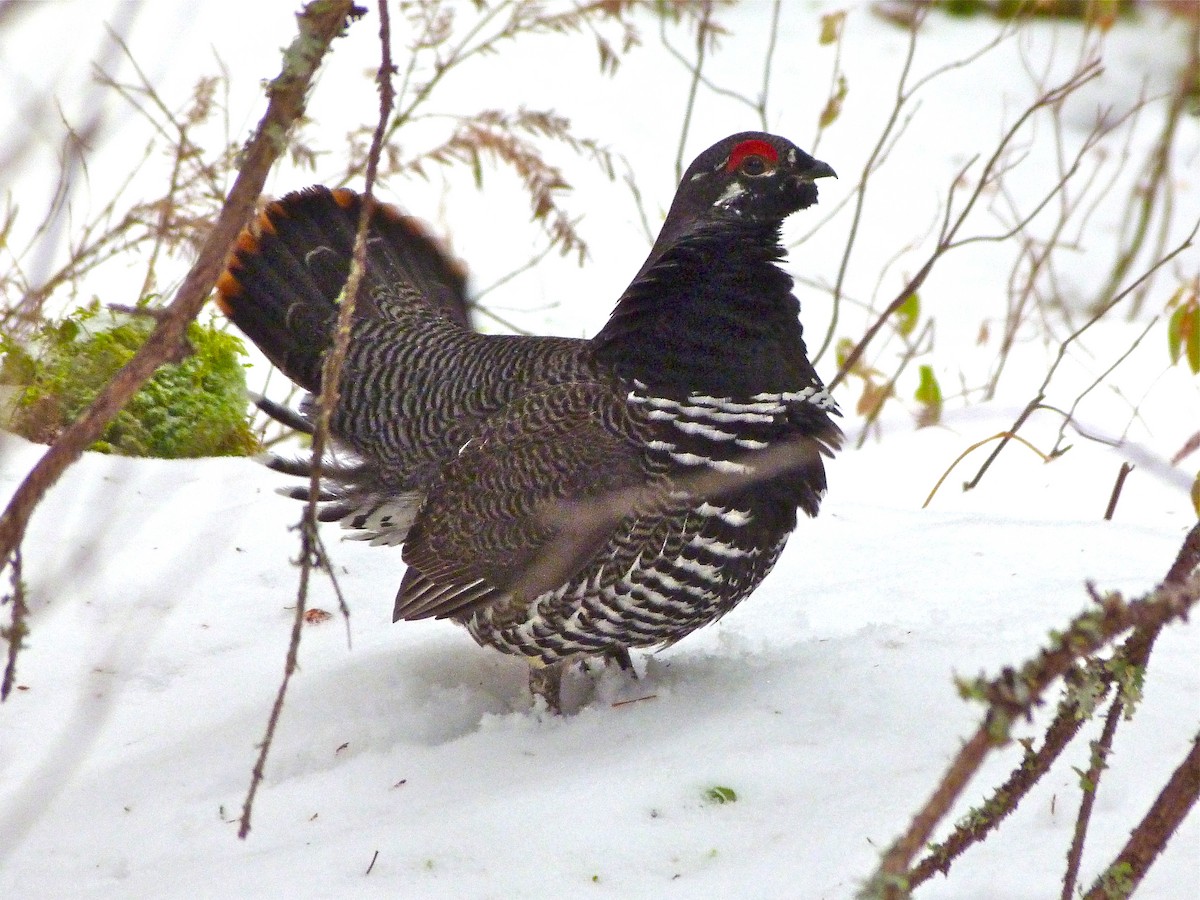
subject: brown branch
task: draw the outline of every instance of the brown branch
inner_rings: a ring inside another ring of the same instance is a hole
[[[876,170],[887,145],[890,136],[897,126],[901,112],[914,91],[906,86],[915,56],[918,30],[928,12],[927,8],[921,7],[916,13],[911,24],[906,56],[900,73],[895,100],[887,121],[863,168],[859,183],[856,190],[854,211],[833,291],[833,301],[830,322],[823,341],[812,358],[814,362],[818,361],[832,343],[837,328],[841,297],[847,270],[862,219],[869,179]],[[829,386],[832,390],[861,354],[860,349],[842,368]],[[896,308],[912,292],[905,292],[898,301],[892,301]],[[886,311],[877,324],[875,331],[890,312]],[[868,339],[859,342],[864,351]],[[924,267],[926,274],[931,267],[931,262]]]
[[[976,162],[974,158],[958,171],[950,182],[945,214],[936,245],[923,265],[888,305],[847,356],[827,388],[832,391],[850,372],[883,325],[910,296],[918,291],[940,259],[956,248],[979,242],[1002,242],[1020,231],[1055,196],[1062,191],[1074,172],[1074,167],[1056,182],[1031,212],[1004,234],[957,238],[968,217],[986,190],[1004,170],[1004,160],[1010,146],[1027,121],[1042,109],[1058,104],[1087,83],[1099,77],[1101,70],[1099,63],[1093,60],[1083,64],[1065,81],[1044,93],[1028,106],[1004,134],[984,166],[974,188],[956,215],[953,207],[955,187],[965,176],[967,171]],[[834,315],[823,345],[813,359],[818,358],[831,340],[836,323],[836,312],[843,274],[839,274],[834,295]],[[847,265],[848,251],[843,258],[842,269]]]
[[[1122,462],[1118,471],[1103,518],[1107,521],[1112,519],[1124,485],[1128,475],[1133,471],[1134,466],[1127,462]]]
[[[1190,437],[1171,459],[1171,465],[1178,465],[1184,459],[1192,453],[1200,449],[1200,430]]]
[[[1111,752],[1116,730],[1121,720],[1132,714],[1132,705],[1138,697],[1129,695],[1127,683],[1118,684],[1118,689],[1106,717],[1100,739],[1093,743],[1092,758],[1088,771],[1084,775],[1084,791],[1068,856],[1068,865],[1063,881],[1062,900],[1070,900],[1074,895],[1087,829],[1103,769],[1107,767],[1107,760]],[[1117,679],[1120,671],[1136,673],[1134,693],[1140,695],[1140,684],[1149,660],[1150,654],[1162,626],[1135,629],[1121,649],[1105,667],[1104,674],[1107,683]],[[1196,528],[1188,537],[1163,583],[1163,587],[1181,585],[1189,574],[1179,568],[1188,564],[1190,552],[1194,553],[1200,545],[1200,528]]]
[[[1022,761],[1001,787],[997,788],[982,805],[980,814],[968,816],[946,840],[930,849],[930,853],[913,868],[907,880],[910,891],[937,873],[947,873],[955,859],[998,827],[1004,818],[1016,809],[1023,798],[1052,766],[1086,721],[1078,702],[1072,699],[1063,699],[1051,725],[1046,730],[1041,747],[1036,751],[1027,751]]]
[[[24,644],[24,638],[28,632],[26,621],[28,614],[28,607],[25,601],[25,591],[23,579],[21,551],[19,545],[13,552],[10,570],[12,589],[11,595],[0,602],[0,606],[11,601],[13,608],[9,625],[0,631],[0,636],[4,637],[8,643],[8,652],[2,682],[0,682],[0,701],[6,700],[15,682],[17,657]]]
[[[1159,627],[1135,629],[1112,660],[1104,664],[1093,663],[1087,668],[1100,670],[1090,674],[1084,669],[1065,675],[1068,685],[1055,717],[1046,730],[1041,747],[1035,752],[1028,749],[1020,764],[1003,784],[992,793],[978,812],[966,818],[944,842],[933,847],[928,855],[912,869],[906,880],[909,891],[939,872],[945,874],[956,858],[999,826],[1002,820],[1017,808],[1029,791],[1053,765],[1089,717],[1088,710],[1081,707],[1078,692],[1081,680],[1095,677],[1105,694],[1115,678],[1119,662],[1125,670],[1145,670]],[[1200,526],[1190,532],[1162,583],[1164,587],[1182,585],[1193,571],[1200,567]],[[1114,706],[1120,701],[1122,713],[1128,704],[1128,697],[1118,693]],[[1107,754],[1112,742],[1111,736],[1108,741],[1101,740],[1102,752]],[[1099,703],[1105,695],[1097,690],[1092,702]],[[1109,717],[1114,719],[1118,714],[1110,710]]]
[[[1091,759],[1087,771],[1081,775],[1082,796],[1073,831],[1072,840],[1067,855],[1067,867],[1063,877],[1061,900],[1072,900],[1081,863],[1084,845],[1103,770],[1107,767],[1107,761],[1121,716],[1126,707],[1121,693],[1118,691],[1106,715],[1100,738],[1092,743]]]
[[[1012,723],[1029,716],[1048,686],[1071,669],[1077,660],[1091,655],[1131,628],[1150,633],[1177,619],[1184,618],[1200,599],[1200,573],[1179,577],[1180,571],[1200,557],[1200,522],[1190,532],[1177,559],[1163,584],[1146,596],[1129,602],[1116,593],[1101,597],[1090,589],[1097,606],[1075,617],[1068,629],[1019,669],[1006,668],[991,682],[980,679],[959,686],[965,695],[986,701],[988,708],[978,729],[960,750],[931,797],[913,818],[905,833],[889,848],[863,894],[895,899],[907,893],[910,883],[909,865],[980,766],[989,751],[1008,742]]]
[[[1200,738],[1198,734],[1188,756],[1174,773],[1144,818],[1133,831],[1127,845],[1099,878],[1084,899],[1093,900],[1110,896],[1105,891],[1117,881],[1129,887],[1128,896],[1144,876],[1188,812],[1196,803],[1200,790],[1200,754],[1197,742]],[[1192,528],[1163,582],[1163,588],[1183,586],[1191,575],[1200,569],[1200,524]],[[1126,643],[1123,651],[1127,665],[1144,669],[1161,627],[1136,630]],[[1127,699],[1118,693],[1108,717],[1117,721]],[[1107,755],[1111,748],[1112,736],[1108,735],[1107,743],[1102,735],[1099,753]],[[1065,882],[1063,896],[1068,898],[1073,890],[1073,882]]]
[[[1161,268],[1192,245],[1200,229],[1200,218],[1191,231],[1180,244],[1152,264],[1135,280],[1117,295],[1105,306],[1097,311],[1082,325],[1061,342],[1055,359],[1048,370],[1035,395],[1027,404],[1008,431],[1014,435],[1031,413],[1042,405],[1050,384],[1066,356],[1069,347],[1118,304]],[[1009,439],[1002,439],[972,479],[964,485],[964,492],[976,488],[991,465],[1007,445]]]
[[[1144,817],[1133,830],[1129,840],[1118,856],[1099,878],[1085,896],[1083,900],[1105,900],[1114,896],[1128,897],[1140,882],[1186,815],[1195,806],[1200,793],[1200,733],[1193,738],[1191,749],[1181,764],[1174,772]]]
[[[305,99],[313,74],[333,38],[340,34],[355,9],[349,0],[314,0],[297,17],[301,33],[285,55],[284,71],[270,84],[268,109],[245,150],[239,172],[228,197],[202,247],[198,257],[164,316],[137,353],[100,392],[91,406],[65,430],[18,487],[0,519],[0,559],[11,560],[31,516],[45,493],[100,435],[107,424],[160,365],[175,354],[182,343],[187,325],[198,315],[223,267],[230,247],[250,217],[270,167],[285,146],[285,134],[304,110]]]
[[[1188,577],[1200,567],[1200,526],[1194,526],[1188,534],[1164,580],[1164,585],[1179,585],[1184,583]]]
[[[313,459],[309,501],[305,506],[299,525],[301,538],[300,573],[292,627],[283,675],[269,716],[266,731],[255,762],[239,822],[238,838],[244,839],[249,835],[254,801],[264,775],[266,763],[280,718],[291,679],[295,673],[313,568],[324,568],[333,578],[333,570],[318,532],[316,498],[319,494],[322,461],[328,439],[330,414],[337,402],[340,376],[347,349],[354,306],[366,263],[366,231],[374,205],[372,190],[384,130],[391,112],[394,96],[390,80],[394,71],[390,54],[390,20],[386,4],[380,4],[380,37],[382,58],[378,76],[381,98],[379,120],[369,155],[363,207],[357,229],[351,268],[343,294],[332,347],[322,363],[322,391],[317,399],[312,448]],[[348,616],[348,609],[334,581],[344,616]]]

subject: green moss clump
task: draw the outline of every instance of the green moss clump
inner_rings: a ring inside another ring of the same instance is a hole
[[[167,458],[246,455],[259,449],[246,413],[244,349],[239,339],[210,325],[190,324],[186,333],[192,352],[181,362],[162,366],[108,425],[102,436],[90,449],[122,455]],[[135,355],[155,326],[149,317],[118,315],[100,311],[97,303],[41,328],[30,349],[19,347],[8,336],[0,339],[5,356],[0,368],[0,381],[16,387],[7,427],[31,440],[48,443],[89,406],[103,386]]]

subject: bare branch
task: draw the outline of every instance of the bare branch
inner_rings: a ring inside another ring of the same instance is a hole
[[[313,569],[322,566],[333,578],[333,570],[319,536],[316,499],[320,492],[321,464],[328,441],[330,415],[338,400],[341,371],[347,350],[354,307],[366,264],[366,232],[374,206],[373,188],[380,149],[394,101],[391,79],[394,71],[390,53],[390,17],[385,3],[379,7],[380,23],[381,64],[377,75],[380,93],[380,114],[368,162],[363,206],[357,228],[352,263],[339,310],[333,345],[323,361],[321,392],[317,399],[312,445],[312,463],[310,479],[310,495],[298,527],[301,535],[300,574],[292,628],[283,676],[273,704],[264,738],[260,745],[239,823],[238,837],[244,839],[249,835],[254,800],[262,779],[291,678],[295,674]],[[338,589],[343,615],[348,615],[348,609]]]
[[[65,471],[101,433],[105,426],[164,360],[171,358],[181,344],[186,327],[198,314],[222,269],[230,247],[251,214],[270,167],[285,146],[284,135],[304,110],[305,96],[313,76],[331,41],[341,32],[354,8],[350,0],[313,2],[297,17],[301,33],[286,55],[285,68],[270,86],[268,109],[246,149],[240,171],[227,200],[209,234],[199,256],[170,305],[169,314],[160,321],[143,346],[98,395],[92,405],[66,429],[19,486],[0,519],[0,559],[10,561],[31,516],[43,496]]]
[[[1041,405],[1046,398],[1046,392],[1059,366],[1065,358],[1068,348],[1107,313],[1168,262],[1190,247],[1200,228],[1200,219],[1186,238],[1170,252],[1157,260],[1136,279],[1061,343],[1055,360],[1048,370],[1036,394],[1027,404],[1008,431],[1014,435],[1031,413]],[[972,479],[964,485],[964,490],[970,490],[976,487],[992,463],[1007,445],[1007,437],[992,452]]]

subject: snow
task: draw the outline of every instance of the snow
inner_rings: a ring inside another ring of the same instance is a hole
[[[352,615],[305,627],[299,663],[245,842],[235,825],[283,665],[295,598],[298,505],[273,492],[289,480],[247,460],[153,461],[86,455],[48,496],[23,543],[32,630],[0,728],[0,897],[850,897],[931,790],[980,714],[957,696],[953,679],[1023,662],[1087,603],[1085,582],[1135,595],[1158,584],[1195,516],[1187,497],[1195,456],[1174,468],[1165,462],[1200,425],[1200,382],[1165,362],[1161,325],[1116,374],[1079,409],[1093,431],[1133,440],[1119,450],[1068,433],[1072,450],[1047,464],[1019,445],[1008,448],[975,491],[960,490],[992,445],[970,453],[922,509],[935,482],[967,446],[1011,426],[1065,335],[1023,342],[994,402],[949,403],[941,425],[914,431],[910,414],[893,405],[862,449],[847,449],[830,466],[831,489],[819,519],[803,522],[763,588],[719,623],[643,660],[640,681],[610,671],[572,682],[582,708],[559,718],[531,705],[522,662],[476,647],[464,631],[444,622],[389,623],[402,568],[398,549],[369,547],[325,532]],[[937,87],[894,167],[878,175],[861,250],[859,297],[870,296],[882,264],[910,235],[918,244],[939,193],[968,153],[990,148],[1028,81],[1011,59],[985,57],[992,97]],[[1095,809],[1081,873],[1085,887],[1118,850],[1188,748],[1200,717],[1200,624],[1171,627],[1155,646],[1138,715],[1121,726]],[[924,898],[1038,898],[1056,896],[1080,796],[1075,767],[1084,768],[1100,722],[1090,722],[1051,772],[998,832],[916,893]],[[524,281],[523,322],[563,334],[592,332],[644,253],[629,202],[600,185],[588,210],[594,258],[582,274],[554,260]],[[878,127],[890,81],[864,77],[874,58],[894,71],[904,40],[864,10],[851,12],[844,65],[852,81],[845,122],[824,136],[819,154],[844,176],[822,190],[822,210],[844,197]],[[1003,310],[1004,268],[963,255],[924,289],[941,329],[930,358],[945,385],[977,381],[994,358],[994,343],[950,359],[937,353]],[[630,116],[615,121],[603,105],[576,98],[580,127],[626,150],[656,204],[666,208],[677,120],[635,100],[647,53],[595,91],[623,92]],[[823,100],[829,60],[815,51],[816,11],[787,6],[776,85],[808,84],[800,108],[781,103],[771,127],[804,142]],[[1147,77],[1161,89],[1175,57],[1150,51],[1176,32],[1154,17],[1110,34],[1104,89],[1128,99]],[[1193,811],[1141,886],[1137,897],[1183,900],[1200,884],[1200,817]],[[1065,405],[1131,343],[1136,327],[1122,321],[1095,330],[1052,386],[1052,402]],[[1121,222],[1120,190],[1083,233],[1097,235],[1063,276],[1068,289],[1085,293]],[[260,43],[204,14],[173,52],[204,61],[208,41],[263,64]],[[933,19],[923,40],[932,64],[988,41],[993,24]],[[484,284],[509,261],[516,237],[491,244],[475,223],[454,236]],[[844,216],[793,253],[792,267],[835,273]],[[43,450],[6,434],[0,438],[0,478],[9,494]],[[1017,744],[992,756],[951,817],[979,802],[1021,759]],[[686,157],[722,134],[753,126],[710,97]],[[1183,122],[1176,204],[1197,210],[1195,120]],[[829,321],[824,294],[801,291],[811,344]],[[1052,445],[1061,420],[1043,411],[1021,433],[1043,450]],[[1100,519],[1120,461],[1136,461],[1112,522]],[[714,65],[734,73],[755,47],[728,38]],[[749,3],[732,18],[734,34],[761,34],[759,9]],[[182,92],[198,68],[147,62]],[[1028,43],[1078,40],[1071,27],[1042,26]],[[682,97],[685,75],[671,68],[658,78],[665,96]],[[260,70],[251,68],[236,100],[252,110]],[[837,391],[854,441],[856,388]],[[259,17],[286,42],[290,23],[275,8]],[[337,613],[331,589],[318,578],[312,605]],[[711,786],[732,787],[738,800],[720,805],[704,799]],[[1079,134],[1094,94],[1069,108]],[[332,73],[314,95],[314,108],[335,91]],[[568,106],[557,82],[537,96]],[[578,293],[547,309],[558,283]],[[1038,736],[1045,709],[1017,735]],[[1194,248],[1178,269],[1195,274]]]

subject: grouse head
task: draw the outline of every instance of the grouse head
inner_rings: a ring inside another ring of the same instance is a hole
[[[663,226],[649,256],[616,305],[608,322],[592,341],[596,358],[629,379],[681,389],[688,385],[721,392],[779,389],[801,376],[796,367],[807,367],[792,278],[777,265],[784,257],[780,228],[786,217],[817,202],[816,179],[835,175],[834,170],[782,137],[762,132],[742,132],[726,138],[700,154],[685,172]]]
[[[707,225],[719,227],[722,223],[780,224],[788,215],[817,203],[818,193],[815,179],[837,175],[829,165],[814,158],[784,138],[763,132],[742,132],[725,138],[699,155],[684,174],[661,232],[647,262],[647,268],[666,247],[693,229]]]

